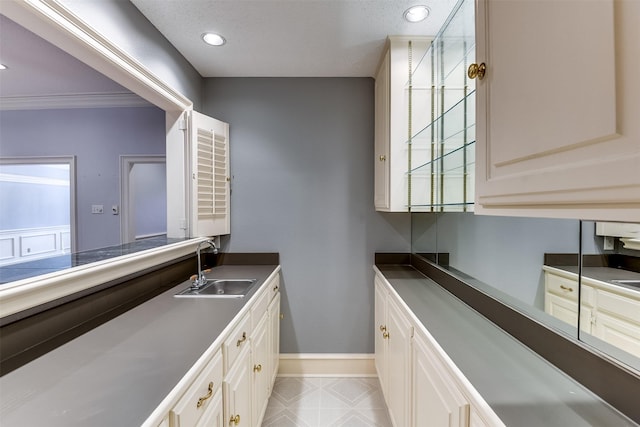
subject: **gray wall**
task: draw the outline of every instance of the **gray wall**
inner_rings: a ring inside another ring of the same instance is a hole
[[[413,252],[434,252],[434,246],[440,252],[449,253],[451,266],[530,305],[544,310],[544,280],[542,268],[545,253],[579,253],[579,220],[490,216],[482,216],[471,213],[455,213],[433,214],[412,214]],[[583,252],[592,254],[601,252],[596,245],[598,239],[586,238],[583,242]],[[594,236],[594,223],[586,222],[583,227],[583,236]]]
[[[375,251],[410,251],[410,218],[408,214],[379,214],[373,208],[373,80],[368,78],[217,78],[204,80],[204,113],[230,123],[230,156],[232,176],[231,217],[231,235],[224,248],[230,252],[275,251],[280,253],[284,284],[282,308],[285,317],[282,323],[281,351],[287,353],[373,353],[373,264]]]
[[[200,75],[168,41],[157,30],[140,12],[130,1],[116,0],[61,0],[62,4],[68,8],[93,28],[138,60],[162,80],[191,100],[196,110],[201,107],[202,79]]]
[[[12,111],[0,111],[0,156],[49,156],[76,155],[77,194],[77,230],[78,250],[85,250],[120,244],[120,216],[111,215],[111,205],[120,205],[119,163],[121,154],[165,155],[165,113],[156,107],[140,107],[136,108],[110,108]],[[103,204],[106,212],[101,215],[91,214],[91,204]]]

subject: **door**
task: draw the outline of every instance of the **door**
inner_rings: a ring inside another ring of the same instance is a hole
[[[269,369],[271,370],[269,387],[272,387],[277,375],[279,367],[280,329],[280,294],[278,291],[270,304],[268,309],[270,326],[270,359]]]
[[[374,200],[374,205],[377,210],[388,210],[390,207],[390,196],[389,191],[390,187],[389,178],[389,145],[390,141],[389,128],[390,115],[389,102],[390,81],[389,54],[387,50],[375,80],[375,134],[374,187],[375,191]]]
[[[269,357],[269,339],[267,326],[269,325],[267,311],[265,313],[253,332],[251,342],[253,366],[253,419],[257,425],[261,421],[267,406],[270,386]]]
[[[379,281],[380,280],[376,275],[375,282],[375,310],[374,314],[375,354],[375,364],[382,390],[387,398],[387,382],[386,359],[387,355],[385,334],[387,329],[386,322],[386,311],[387,293],[383,286]]]
[[[476,22],[477,62],[486,64],[486,74],[477,83],[477,159],[476,212],[484,214],[502,214],[636,220],[640,201],[640,174],[634,172],[640,163],[640,121],[640,105],[634,93],[640,93],[640,84],[635,72],[639,67],[640,33],[637,29],[640,12],[638,2],[605,0],[580,2],[577,14],[575,1],[526,1],[478,0]]]

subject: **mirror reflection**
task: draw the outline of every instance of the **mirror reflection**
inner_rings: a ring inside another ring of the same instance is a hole
[[[166,150],[165,112],[161,110],[4,16],[0,15],[0,39],[3,63],[7,68],[0,72],[0,238],[0,282],[4,283],[171,243],[166,237],[166,171],[164,158]],[[46,175],[33,167],[38,164],[46,166],[54,175]],[[61,167],[67,168],[61,177]]]
[[[473,286],[564,334],[580,339],[636,369],[640,368],[640,224],[602,223],[565,219],[485,216],[453,212],[449,213],[412,213],[412,252],[437,263]]]

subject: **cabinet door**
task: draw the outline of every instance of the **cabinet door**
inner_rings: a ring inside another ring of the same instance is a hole
[[[249,346],[244,346],[224,380],[224,420],[225,424],[231,427],[240,426],[252,426],[252,369]]]
[[[640,357],[640,325],[610,315],[606,313],[598,312],[594,331],[594,335],[602,340],[615,346],[637,357]]]
[[[389,53],[387,50],[379,69],[375,81],[375,155],[374,178],[375,182],[374,205],[377,210],[387,210],[390,208],[389,181],[389,162],[387,161],[389,156],[389,124],[390,116],[389,103],[390,85]]]
[[[374,316],[375,352],[375,363],[376,369],[382,390],[386,398],[387,383],[386,360],[386,341],[384,337],[386,330],[386,309],[387,293],[379,279],[376,275],[375,282],[375,310]]]
[[[469,423],[469,415],[470,405],[448,375],[444,367],[435,357],[425,341],[417,334],[413,341],[413,380],[412,395],[413,419],[412,426],[417,427],[429,426],[434,427],[467,427]]]
[[[252,333],[251,346],[252,350],[253,398],[253,419],[256,424],[261,423],[267,405],[269,393],[270,383],[269,360],[270,362],[269,351],[268,320],[268,314],[265,312],[264,316]]]
[[[270,348],[269,346],[270,362],[269,364],[270,376],[269,388],[271,389],[278,373],[279,365],[280,331],[280,294],[277,293],[271,303],[268,310],[269,312],[269,319],[270,325],[269,329]]]
[[[406,426],[409,420],[411,360],[411,342],[412,328],[399,307],[395,303],[390,297],[387,304],[387,358],[386,362],[387,376],[387,402],[391,420],[396,427]]]
[[[477,0],[476,31],[477,63],[486,63],[486,76],[477,82],[477,150],[476,209],[477,213],[591,218],[636,221],[640,204],[640,174],[636,173],[640,160],[640,103],[634,94],[640,93],[640,81],[635,73],[640,67],[640,32],[637,24],[640,20],[640,2],[605,0],[581,2],[577,14],[575,2],[527,0],[517,1]]]

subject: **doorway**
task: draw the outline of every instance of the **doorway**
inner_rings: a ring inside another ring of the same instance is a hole
[[[121,215],[121,243],[125,244],[146,238],[166,235],[167,229],[166,156],[121,156],[121,204],[120,208],[116,206],[112,207],[113,213]]]

